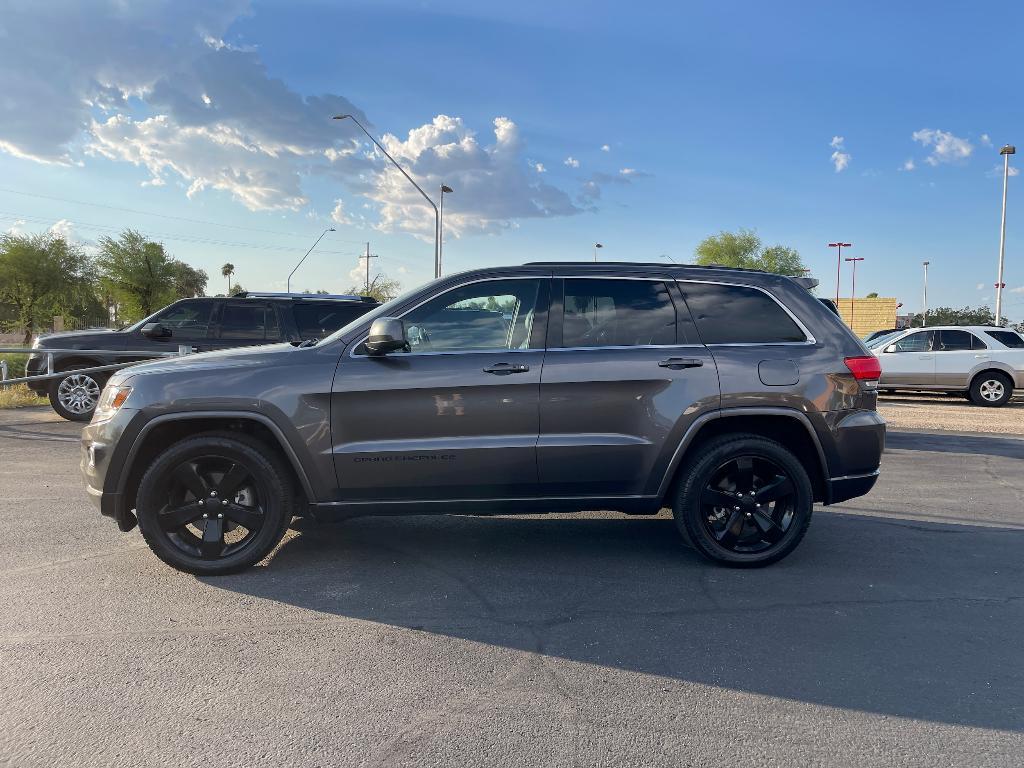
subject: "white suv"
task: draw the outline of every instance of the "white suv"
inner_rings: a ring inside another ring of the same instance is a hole
[[[898,331],[873,339],[867,346],[880,360],[882,372],[878,387],[882,391],[906,390],[937,391],[966,394],[977,406],[1003,406],[1012,397],[1014,388],[1024,388],[1024,339],[1016,331],[992,326],[937,326]]]

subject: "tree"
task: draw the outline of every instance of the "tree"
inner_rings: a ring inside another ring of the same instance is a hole
[[[940,307],[928,310],[927,321],[928,326],[948,325],[957,326],[982,325],[995,325],[995,315],[991,308],[987,306],[972,308],[966,306],[961,309],[946,307]],[[911,316],[910,327],[921,327],[923,318],[921,312]],[[1002,325],[1006,325],[1010,322],[1004,316]]]
[[[31,343],[32,328],[48,323],[57,308],[83,300],[96,284],[91,262],[81,249],[57,235],[48,233],[30,236],[6,234],[0,241],[0,301],[10,306],[13,326],[24,329],[24,344]]]
[[[204,270],[196,269],[185,263],[177,260],[171,260],[174,272],[174,292],[177,298],[189,298],[199,296],[204,296],[208,280],[207,274]]]
[[[385,302],[395,298],[401,293],[401,286],[398,281],[389,278],[382,273],[375,276],[370,283],[368,291],[365,285],[355,286],[348,287],[347,293],[349,294],[370,296],[380,302]]]
[[[232,286],[228,295],[229,296],[235,296],[246,292],[246,289],[240,284],[236,283],[236,284]]]
[[[108,237],[100,238],[97,264],[101,273],[101,285],[104,292],[113,298],[120,311],[121,319],[129,322],[148,315],[163,306],[177,299],[204,295],[208,279],[206,273],[170,256],[162,244],[151,241],[139,232],[128,228],[115,239]]]
[[[702,241],[695,249],[696,263],[702,265],[717,265],[762,270],[790,276],[801,276],[804,272],[804,267],[799,254],[795,249],[780,245],[764,247],[762,241],[753,230],[741,229],[735,233],[723,231]]]
[[[871,292],[867,294],[865,298],[869,298],[870,299],[875,298],[879,298],[879,294],[876,292]]]
[[[221,274],[227,278],[227,287],[228,295],[233,295],[231,289],[231,278],[234,273],[235,269],[234,265],[230,263],[225,263],[222,267]]]

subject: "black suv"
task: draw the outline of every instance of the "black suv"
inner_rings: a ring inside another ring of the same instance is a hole
[[[537,263],[516,267],[483,269],[442,278],[374,310],[312,346],[281,345],[145,363],[117,372],[108,382],[93,420],[82,432],[82,468],[90,497],[125,532],[137,524],[155,554],[175,568],[201,575],[242,570],[269,555],[294,517],[315,510],[318,517],[405,513],[495,514],[609,510],[650,516],[671,507],[680,531],[704,556],[733,566],[757,566],[778,560],[794,550],[809,526],[814,501],[833,504],[867,493],[877,480],[886,424],[875,411],[879,362],[837,317],[794,279],[755,271],[654,264]]]
[[[196,352],[275,343],[312,341],[330,334],[380,304],[374,299],[362,296],[311,294],[284,294],[244,292],[232,297],[202,297],[179,300],[131,326],[119,331],[93,330],[49,334],[36,339],[26,366],[26,375],[44,374],[47,370],[46,348],[81,350],[53,354],[54,372],[68,372],[67,376],[28,383],[39,395],[48,396],[55,411],[68,420],[89,421],[110,372],[72,373],[77,370],[126,362],[177,351],[183,345]],[[148,357],[105,354],[101,350],[153,352]]]

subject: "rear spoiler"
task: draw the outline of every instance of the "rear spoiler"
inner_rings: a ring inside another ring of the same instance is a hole
[[[809,291],[815,289],[819,284],[819,279],[808,277],[793,277],[792,279],[798,284]]]

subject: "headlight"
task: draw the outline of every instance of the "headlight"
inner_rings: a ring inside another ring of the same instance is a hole
[[[112,387],[108,386],[103,391],[93,417],[93,422],[97,422],[106,420],[112,417],[122,406],[128,398],[132,390],[131,386],[116,386]]]

